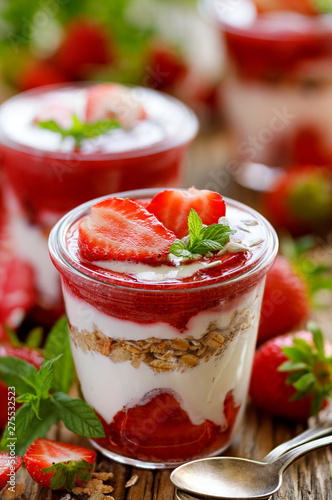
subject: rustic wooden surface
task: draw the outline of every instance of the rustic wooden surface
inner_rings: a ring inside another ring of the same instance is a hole
[[[285,472],[283,485],[280,491],[272,497],[272,500],[332,500],[332,447],[312,453],[294,464]],[[304,430],[304,425],[291,423],[273,418],[259,411],[249,402],[240,432],[227,454],[233,456],[241,456],[260,460],[274,447]],[[155,471],[139,469],[125,466],[114,462],[98,455],[97,470],[114,472],[114,478],[110,483],[115,489],[112,495],[115,500],[176,500],[175,491],[169,479],[170,471]],[[225,137],[218,132],[200,137],[192,146],[185,181],[186,186],[194,185],[201,188],[208,187],[218,176],[214,175],[227,165],[227,150]],[[30,479],[24,468],[21,468],[17,475],[17,480],[25,482],[27,486],[26,493],[22,496],[22,500],[67,500],[66,493],[52,492],[40,487]],[[70,441],[76,444],[90,445],[87,442],[71,434],[62,427],[57,427],[50,432],[50,438]],[[331,308],[319,313],[316,317],[322,324],[328,337],[332,339]],[[125,484],[133,474],[138,474],[138,482],[130,488],[125,488]],[[224,194],[234,194],[234,187],[230,181],[225,183]],[[87,499],[88,497],[76,497],[71,494],[70,499]],[[314,424],[314,418],[310,423]]]

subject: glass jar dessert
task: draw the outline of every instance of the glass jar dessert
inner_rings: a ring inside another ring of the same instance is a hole
[[[89,199],[120,190],[167,185],[180,185],[185,155],[189,143],[195,136],[198,126],[196,117],[188,108],[175,99],[152,90],[106,83],[102,84],[79,84],[44,87],[18,95],[4,103],[0,109],[0,136],[2,164],[4,169],[6,202],[9,209],[9,221],[14,250],[25,260],[30,263],[35,272],[40,304],[45,309],[53,309],[59,306],[61,294],[57,274],[50,262],[47,249],[47,239],[50,229],[66,212]]]
[[[314,0],[202,0],[202,10],[219,29],[228,54],[229,66],[222,88],[224,112],[235,137],[235,146],[238,158],[246,163],[248,169],[253,165],[252,174],[257,180],[264,170],[263,166],[259,168],[256,163],[274,167],[286,167],[290,165],[332,165],[331,133],[332,95],[332,15],[323,12],[328,3]]]
[[[142,467],[161,468],[172,467],[189,460],[222,452],[231,442],[239,427],[244,411],[255,345],[266,273],[274,261],[278,245],[276,233],[267,221],[255,211],[237,202],[226,199],[227,211],[225,218],[225,203],[220,194],[192,189],[187,190],[141,190],[121,193],[86,203],[67,214],[52,230],[49,242],[50,254],[55,267],[60,272],[71,336],[72,351],[82,394],[100,418],[105,430],[105,438],[94,440],[93,444],[104,454],[121,462]]]

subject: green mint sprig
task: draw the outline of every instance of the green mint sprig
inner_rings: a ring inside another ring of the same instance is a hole
[[[323,333],[317,324],[313,322],[309,322],[308,329],[312,332],[314,345],[312,345],[303,339],[295,336],[293,338],[294,346],[283,347],[282,350],[289,359],[279,366],[278,370],[282,372],[289,372],[286,383],[293,386],[297,391],[290,400],[294,401],[302,399],[310,395],[312,396],[311,407],[311,416],[316,415],[322,407],[323,403],[326,398],[332,398],[332,356],[326,355],[325,350]]]
[[[23,404],[6,426],[0,446],[1,449],[6,449],[11,442],[15,439],[17,455],[23,455],[28,446],[38,437],[44,437],[52,425],[61,420],[69,430],[86,437],[105,437],[103,427],[91,407],[80,398],[73,398],[66,394],[71,388],[74,378],[73,364],[70,351],[68,326],[66,319],[62,318],[57,323],[50,333],[45,346],[45,361],[39,371],[31,364],[21,359],[9,356],[0,358],[0,377],[7,386],[14,387],[18,397],[16,401]]]
[[[54,120],[42,121],[37,122],[37,125],[42,128],[61,134],[62,138],[73,137],[75,141],[76,146],[80,147],[83,140],[95,138],[108,132],[111,130],[121,128],[121,126],[119,122],[113,119],[109,120],[103,120],[93,123],[84,123],[73,113],[72,118],[73,122],[71,128],[64,128]]]
[[[204,255],[210,252],[222,250],[232,234],[236,232],[235,230],[231,230],[230,226],[219,224],[213,224],[204,228],[201,219],[195,210],[191,209],[188,219],[189,239],[187,243],[178,239],[174,242],[170,248],[169,252],[178,257],[193,259],[195,254]]]

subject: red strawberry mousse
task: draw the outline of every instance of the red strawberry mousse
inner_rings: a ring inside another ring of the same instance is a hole
[[[257,212],[210,191],[191,188],[187,190],[166,189],[158,193],[152,190],[121,193],[112,197],[87,203],[67,214],[52,231],[50,238],[50,253],[54,264],[61,274],[67,312],[71,331],[72,349],[83,396],[95,410],[104,425],[106,437],[95,441],[95,445],[105,454],[120,461],[145,467],[168,467],[199,457],[218,454],[230,444],[243,414],[256,339],[265,275],[273,262],[277,251],[277,240],[274,230]]]
[[[332,139],[332,86],[331,81],[332,43],[332,8],[322,2],[307,0],[241,0],[230,7],[229,0],[205,0],[209,17],[221,31],[228,51],[229,69],[223,88],[225,112],[237,139],[238,153],[242,159],[279,166],[301,162],[306,164],[331,165],[332,155],[331,143]]]
[[[91,85],[53,86],[22,93],[3,104],[0,110],[0,144],[5,177],[5,194],[10,213],[10,223],[13,245],[18,254],[35,268],[40,303],[45,309],[58,307],[61,295],[57,276],[49,261],[46,241],[51,227],[69,210],[89,199],[125,189],[170,185],[177,185],[180,181],[184,157],[187,147],[197,130],[197,120],[191,111],[179,101],[152,90],[109,83]]]

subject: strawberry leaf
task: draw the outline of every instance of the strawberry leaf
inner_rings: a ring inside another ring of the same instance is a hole
[[[308,329],[312,332],[315,346],[316,346],[319,355],[323,357],[324,357],[324,340],[322,331],[316,323],[312,321],[308,323]]]
[[[314,386],[316,381],[314,375],[311,373],[307,373],[297,380],[293,385],[298,391],[299,392],[303,393],[307,393],[311,391],[312,390]]]
[[[306,369],[307,365],[303,362],[285,361],[283,364],[278,367],[278,371],[283,372],[288,372],[297,371],[301,370]]]

